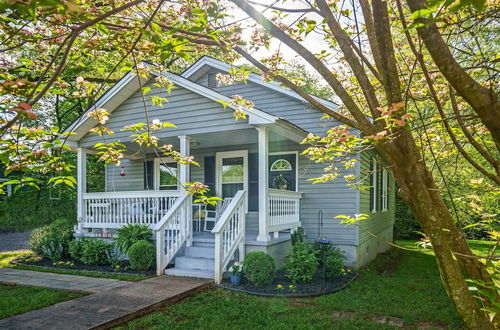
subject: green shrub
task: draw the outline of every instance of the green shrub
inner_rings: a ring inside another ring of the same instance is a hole
[[[74,240],[70,242],[68,250],[69,256],[73,259],[81,261],[83,253],[84,242],[90,238],[83,237]]]
[[[307,282],[312,280],[314,275],[317,271],[318,267],[318,261],[316,257],[317,251],[310,249],[310,244],[306,242],[298,242],[292,247],[291,254],[285,259],[285,263],[283,268],[287,277],[295,283],[300,282]]]
[[[5,197],[5,199],[0,205],[0,231],[5,230],[15,230],[17,231],[30,230],[50,224],[56,219],[65,217],[73,219],[76,224],[76,195],[73,189],[60,188],[63,190],[59,199],[51,199],[51,193],[48,188],[42,187],[42,189],[34,191],[19,191],[11,196]],[[56,194],[52,192],[52,198]]]
[[[53,260],[59,260],[67,256],[69,244],[73,238],[72,225],[68,220],[62,219],[58,219],[50,225],[44,226],[36,229],[32,232],[29,243],[30,249],[38,255]]]
[[[117,230],[118,236],[114,239],[118,247],[122,252],[127,253],[129,248],[135,243],[142,240],[150,241],[152,234],[152,232],[147,225],[143,224],[128,224]]]
[[[423,231],[412,212],[402,199],[396,194],[395,203],[395,212],[394,235],[394,239],[402,239],[406,240],[413,239],[420,239],[421,235],[418,233]]]
[[[324,272],[324,277],[328,279],[335,279],[342,274],[342,272],[344,261],[344,254],[340,249],[336,248],[332,248],[325,256],[323,268]]]
[[[88,265],[105,265],[109,264],[108,255],[113,248],[114,244],[105,241],[101,239],[95,238],[88,238],[83,240],[82,244],[81,257],[80,261]]]
[[[263,286],[272,283],[275,275],[276,268],[274,259],[269,255],[263,252],[251,252],[245,256],[244,260],[243,265],[244,272],[249,281],[258,286]]]
[[[302,227],[298,227],[292,234],[291,237],[292,241],[292,245],[295,245],[296,243],[300,243],[304,242],[304,231]]]
[[[129,249],[127,254],[132,268],[139,270],[143,270],[151,268],[155,264],[156,256],[156,251],[155,246],[148,241],[142,240],[133,244]]]

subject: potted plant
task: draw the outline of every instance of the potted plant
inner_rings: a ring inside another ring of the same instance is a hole
[[[231,274],[231,284],[234,285],[240,285],[241,283],[243,270],[243,266],[241,262],[237,261],[235,262],[234,262],[232,266],[228,269]]]

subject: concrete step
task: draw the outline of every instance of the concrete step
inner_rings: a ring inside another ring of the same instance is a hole
[[[215,238],[213,237],[200,237],[194,236],[193,239],[193,243],[196,244],[215,244]]]
[[[207,246],[200,246],[194,245],[196,246],[190,246],[185,248],[185,256],[190,257],[212,258],[214,258],[215,254],[215,250],[214,246],[209,247]]]
[[[190,270],[199,270],[214,271],[214,266],[215,262],[214,258],[197,258],[185,256],[183,257],[177,257],[175,260],[175,268]]]
[[[215,246],[215,239],[213,238],[211,238],[195,237],[197,236],[193,237],[193,244],[194,246],[203,247],[214,248]]]
[[[165,270],[165,274],[168,275],[185,277],[206,278],[210,279],[214,279],[215,274],[213,270],[209,271],[205,270],[181,269],[176,267],[174,268],[170,268]]]

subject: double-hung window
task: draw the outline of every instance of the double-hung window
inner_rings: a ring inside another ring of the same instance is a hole
[[[371,213],[375,213],[377,212],[378,194],[378,166],[377,159],[373,157],[370,161],[370,209]]]
[[[179,190],[179,180],[178,164],[170,159],[164,159],[157,158],[155,161],[155,190]]]
[[[383,212],[388,210],[389,194],[389,177],[387,169],[381,166],[379,160],[375,157],[370,160],[369,176],[370,178],[370,212],[375,213],[378,211],[383,211]]]

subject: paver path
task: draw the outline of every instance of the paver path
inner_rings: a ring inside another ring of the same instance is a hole
[[[0,252],[23,250],[28,249],[28,244],[31,233],[29,230],[25,232],[6,232],[0,233]]]
[[[182,277],[161,276],[139,282],[135,282],[128,285],[79,298],[8,318],[0,320],[0,329],[96,329],[106,329],[145,314],[157,308],[177,302],[183,298],[196,292],[207,286],[211,280]]]
[[[129,284],[130,282],[121,281],[112,279],[96,278],[81,276],[59,274],[7,268],[0,268],[0,284],[8,284],[34,286],[38,286],[50,288],[93,293],[109,290]]]

